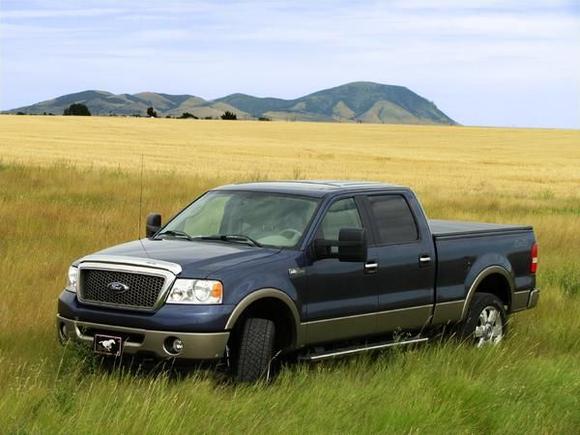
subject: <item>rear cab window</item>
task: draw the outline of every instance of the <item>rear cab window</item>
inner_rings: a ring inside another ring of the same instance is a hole
[[[419,234],[416,222],[412,212],[404,196],[397,194],[387,194],[385,195],[371,195],[367,196],[368,206],[369,212],[375,228],[377,245],[413,243],[419,239]]]

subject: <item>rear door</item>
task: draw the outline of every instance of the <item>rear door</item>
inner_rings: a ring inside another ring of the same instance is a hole
[[[423,225],[418,225],[423,216],[416,216],[412,209],[421,210],[414,196],[402,192],[366,195],[365,199],[366,205],[365,209],[374,230],[374,242],[368,249],[368,263],[376,263],[376,282],[378,297],[377,332],[388,332],[400,329],[411,329],[420,328],[428,322],[433,309],[435,273],[435,253],[430,233],[422,234]]]
[[[307,290],[304,294],[304,301],[306,305],[307,336],[310,343],[325,342],[366,335],[374,333],[376,323],[373,315],[368,315],[376,311],[378,301],[373,275],[365,273],[365,262],[342,262],[335,258],[312,261],[306,268],[307,278]],[[355,196],[336,198],[327,209],[317,229],[315,238],[330,240],[338,240],[338,235],[341,228],[364,228],[364,222]]]

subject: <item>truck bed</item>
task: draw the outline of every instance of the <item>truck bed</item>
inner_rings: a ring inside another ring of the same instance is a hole
[[[437,238],[476,235],[490,235],[509,232],[509,233],[514,232],[531,231],[533,227],[519,225],[501,224],[485,223],[465,221],[437,220],[427,220],[433,237]]]

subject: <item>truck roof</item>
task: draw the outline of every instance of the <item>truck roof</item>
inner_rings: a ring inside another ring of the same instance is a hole
[[[363,181],[331,180],[301,180],[297,181],[279,181],[259,182],[232,184],[219,187],[212,190],[251,191],[272,192],[317,197],[323,197],[327,195],[335,193],[364,191],[373,190],[396,190],[407,189],[406,187],[378,182]]]

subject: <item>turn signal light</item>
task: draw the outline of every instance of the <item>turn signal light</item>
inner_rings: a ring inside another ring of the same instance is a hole
[[[223,296],[223,286],[221,282],[217,281],[213,284],[211,292],[211,297],[217,299],[222,300]]]

